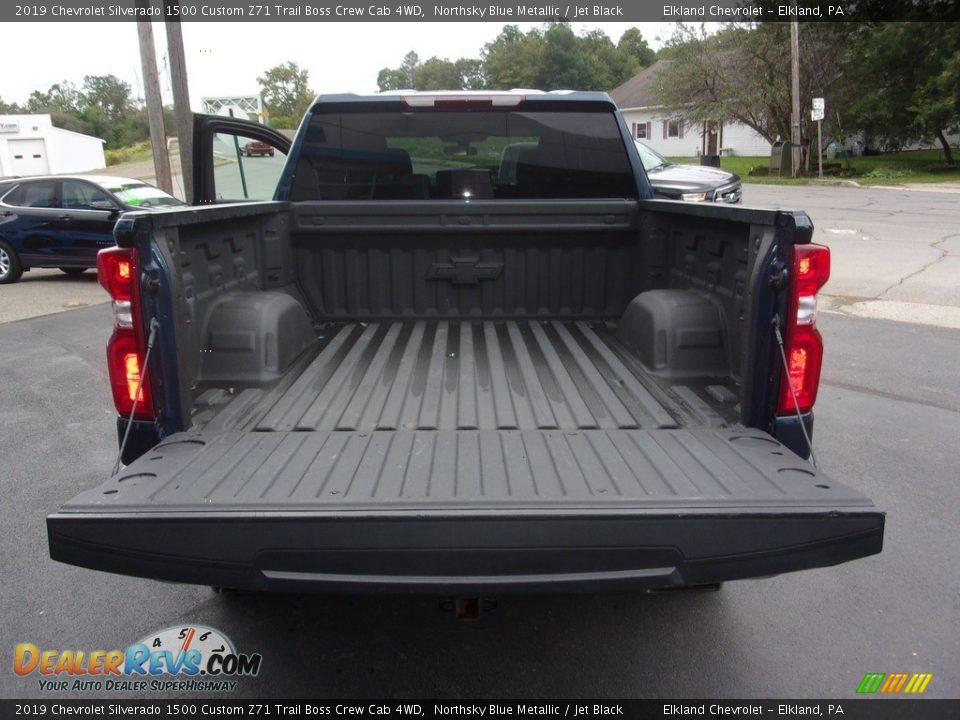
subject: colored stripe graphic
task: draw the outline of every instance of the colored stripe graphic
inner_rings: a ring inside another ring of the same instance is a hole
[[[875,693],[888,694],[923,694],[933,677],[933,673],[866,673],[855,691],[861,694],[871,694]]]
[[[880,689],[879,693],[892,694],[899,693],[909,676],[907,673],[892,673],[888,675],[886,680]]]
[[[866,673],[863,678],[856,691],[858,693],[876,693],[886,676],[885,673]]]
[[[904,690],[905,693],[920,694],[924,692],[927,686],[932,679],[933,675],[930,673],[914,673]]]

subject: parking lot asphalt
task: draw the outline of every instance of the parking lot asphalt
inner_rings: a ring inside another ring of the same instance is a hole
[[[33,269],[24,274],[18,283],[10,285],[0,285],[0,324],[7,322],[80,308],[108,301],[109,297],[97,281],[96,271],[92,268],[78,277],[71,277],[56,269]]]
[[[507,598],[476,623],[457,622],[432,599],[351,598],[214,594],[211,589],[109,575],[55,563],[47,557],[44,517],[73,495],[106,479],[117,446],[102,357],[109,308],[100,306],[0,326],[0,443],[5,541],[0,563],[0,652],[11,656],[16,643],[31,642],[45,648],[120,649],[152,632],[178,624],[199,623],[223,630],[241,651],[263,653],[263,671],[223,697],[435,696],[440,697],[852,697],[864,672],[933,672],[929,697],[960,697],[960,635],[956,631],[960,602],[959,525],[960,491],[955,450],[960,431],[960,379],[955,369],[960,350],[960,331],[834,315],[821,319],[828,353],[817,411],[816,446],[822,468],[830,475],[867,493],[888,515],[884,553],[846,565],[763,580],[729,583],[718,593]],[[36,676],[23,678],[0,672],[0,696],[43,697]]]

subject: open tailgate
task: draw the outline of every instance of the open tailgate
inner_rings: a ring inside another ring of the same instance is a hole
[[[704,584],[831,565],[877,553],[882,549],[884,517],[867,498],[825,476],[763,432],[743,429],[379,431],[180,433],[169,438],[100,487],[83,492],[48,518],[49,550],[53,559],[89,568],[157,579],[246,589],[366,592],[495,593],[527,591],[628,590]]]

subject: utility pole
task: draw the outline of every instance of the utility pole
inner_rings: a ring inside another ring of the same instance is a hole
[[[137,26],[143,76],[145,99],[150,131],[151,143],[156,179],[158,187],[168,193],[173,194],[172,181],[163,120],[162,99],[156,63],[156,54],[151,21],[137,21]]]
[[[791,124],[792,176],[797,177],[800,167],[800,143],[801,139],[800,126],[800,92],[799,69],[799,23],[794,19],[791,23],[791,55],[792,77],[792,120]],[[792,4],[796,7],[795,0]]]
[[[182,29],[179,18],[167,19],[165,24],[177,129],[181,174],[184,192],[184,198],[188,204],[193,204],[192,169],[192,115],[190,107],[186,66],[183,45]]]

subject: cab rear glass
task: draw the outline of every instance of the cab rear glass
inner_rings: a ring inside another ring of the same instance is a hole
[[[376,112],[316,112],[311,119],[295,171],[291,200],[440,199],[444,200],[509,199],[637,198],[637,189],[615,114],[608,112],[557,112],[487,109],[479,110]]]

